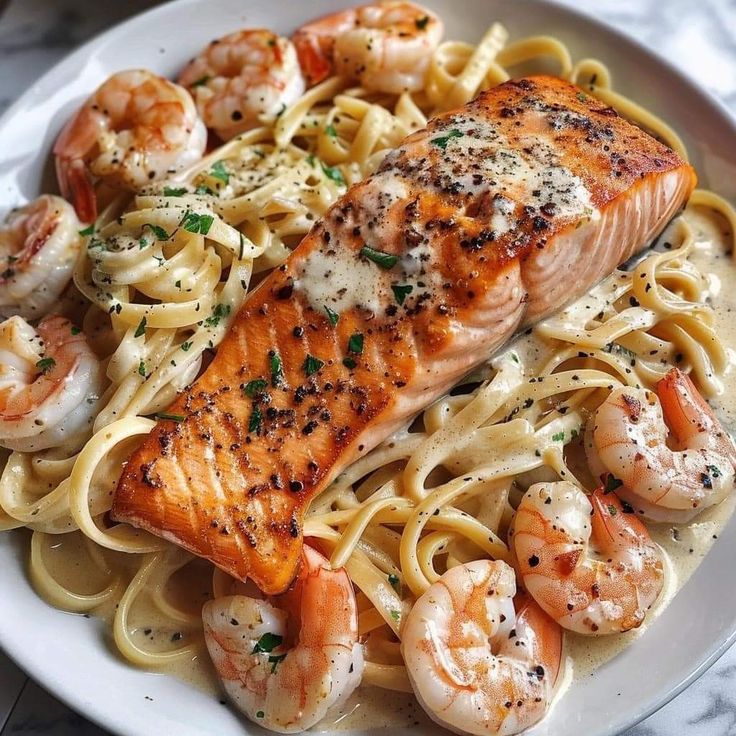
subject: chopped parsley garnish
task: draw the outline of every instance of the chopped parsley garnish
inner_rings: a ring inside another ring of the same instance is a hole
[[[74,325],[72,325],[71,328],[71,334],[73,335],[77,335],[81,333],[81,328],[78,327]]]
[[[337,184],[341,186],[346,186],[346,181],[341,171],[338,167],[331,167],[321,162],[321,167],[325,175],[330,179]]]
[[[315,162],[315,155],[313,154],[309,154],[306,158],[307,163],[311,166],[313,167]]]
[[[324,305],[324,309],[331,326],[335,327],[340,318],[340,315],[329,307]]]
[[[256,717],[259,718],[264,718],[265,714],[264,711],[260,710],[258,712],[257,710]]]
[[[248,433],[255,433],[259,435],[262,421],[262,413],[259,407],[254,405],[252,411],[248,427]]]
[[[142,229],[148,228],[152,231],[158,240],[167,240],[171,237],[163,228],[157,225],[149,223],[145,223],[142,227]]]
[[[256,394],[261,392],[266,389],[267,385],[267,381],[262,379],[256,379],[248,382],[243,388],[245,395],[249,397],[253,397]]]
[[[173,421],[179,423],[183,422],[185,420],[185,416],[183,415],[164,413],[156,413],[155,417],[160,420],[166,420]]]
[[[307,377],[308,377],[320,370],[324,366],[324,362],[317,358],[309,354],[308,354],[304,362],[303,367],[305,373]]]
[[[223,161],[217,161],[209,172],[210,176],[217,179],[221,181],[226,185],[229,183],[229,178],[230,174],[226,169]]]
[[[335,138],[338,136],[337,130],[336,129],[332,123],[330,123],[325,129],[325,133],[329,136]]]
[[[269,655],[268,662],[271,663],[271,674],[275,673],[278,665],[286,658],[287,654],[285,653],[280,655]]]
[[[199,214],[192,212],[187,212],[184,216],[179,224],[186,230],[193,233],[198,233],[203,235],[207,235],[214,221],[213,215]]]
[[[262,635],[256,643],[251,653],[253,654],[260,653],[270,653],[283,642],[283,637],[269,632]]]
[[[283,366],[282,361],[278,353],[274,351],[270,351],[269,355],[269,359],[271,375],[271,386],[277,387],[283,384]]]
[[[426,15],[421,18],[416,19],[415,22],[416,27],[420,30],[424,30],[426,27],[430,19],[428,15]]]
[[[195,188],[195,193],[200,195],[204,194],[209,195],[213,195],[216,193],[212,189],[204,185],[200,185]]]
[[[244,236],[242,232],[239,232],[239,260],[243,260],[244,256],[245,240]]]
[[[145,315],[141,320],[134,334],[134,337],[137,338],[145,334],[147,322]]]
[[[606,478],[605,485],[605,492],[613,492],[618,488],[623,485],[623,481],[617,478],[610,474],[608,474]]]
[[[462,137],[463,134],[459,130],[455,129],[450,129],[446,135],[441,136],[431,139],[431,143],[436,145],[444,151],[449,141],[454,138]]]
[[[392,610],[391,609],[390,614],[393,619],[398,622],[399,621],[401,616],[401,612],[397,610]]]
[[[398,261],[398,256],[380,251],[367,246],[363,246],[360,251],[360,255],[374,262],[382,268],[386,270],[393,268]]]
[[[205,75],[194,81],[191,85],[191,87],[196,87],[205,85],[212,78],[208,75]]]
[[[560,442],[564,440],[565,435],[564,431],[562,431],[552,435],[552,441],[556,442]]]
[[[143,360],[141,360],[138,367],[138,372],[140,376],[145,377],[146,375],[146,368],[145,364]]]
[[[611,517],[615,517],[618,513],[616,508],[613,504],[608,504],[607,506],[607,510],[609,514]]]
[[[395,299],[399,305],[403,305],[406,297],[408,295],[413,291],[413,286],[409,284],[405,285],[397,284],[391,286]]]
[[[622,345],[613,342],[608,344],[602,349],[606,352],[613,354],[617,354],[625,356],[631,359],[635,359],[637,354]]]
[[[355,354],[361,354],[363,351],[364,342],[364,338],[363,334],[359,333],[355,333],[350,336],[348,343],[348,352]]]
[[[94,224],[92,224],[87,227],[83,229],[78,231],[79,235],[84,237],[89,236],[93,234],[95,230],[95,228]]]
[[[509,353],[509,355],[510,359],[514,362],[518,364],[520,363],[518,355],[514,352],[513,351]]]
[[[578,92],[576,95],[577,99],[582,102],[586,102],[588,98],[587,97],[583,92]]]
[[[357,364],[356,363],[356,362],[353,358],[347,357],[342,360],[343,365],[349,369],[351,370],[355,368]]]
[[[219,303],[218,302],[213,309],[212,315],[203,321],[206,327],[215,327],[219,325],[221,319],[227,317],[230,313],[231,309],[230,305]]]
[[[571,428],[571,439],[575,439],[579,436],[579,432],[578,430],[573,428],[572,430]]]
[[[388,581],[393,588],[398,592],[400,589],[400,580],[398,576],[394,574],[388,574]]]
[[[280,110],[277,112],[276,117],[279,118],[281,117],[287,108],[286,104],[282,103]]]
[[[718,467],[714,465],[706,465],[707,468],[710,472],[713,477],[716,478],[720,477],[722,473]]]
[[[175,283],[175,287],[181,289],[181,280],[177,280]]]
[[[48,358],[43,358],[36,362],[36,367],[44,374],[46,374],[54,368],[56,364],[55,358],[47,357]]]
[[[192,345],[192,341],[186,341],[181,344],[181,348],[184,352],[188,352]]]
[[[183,188],[179,188],[166,186],[164,188],[164,196],[169,197],[181,197],[187,193],[187,189],[182,187]]]

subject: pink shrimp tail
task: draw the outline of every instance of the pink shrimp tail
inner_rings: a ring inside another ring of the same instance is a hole
[[[349,9],[324,16],[298,29],[292,37],[301,69],[310,86],[316,85],[328,77],[333,73],[334,61],[334,49],[337,36],[355,27],[357,20],[356,9]]]
[[[643,523],[630,509],[626,510],[615,492],[607,491],[602,485],[588,497],[594,510],[591,519],[592,535],[599,545],[605,545],[605,549],[611,549],[621,538],[630,538],[633,545],[638,544],[638,540],[649,537],[649,532]]]
[[[332,72],[331,47],[334,42],[319,36],[302,33],[296,33],[293,40],[300,66],[310,86],[316,85],[328,77]]]
[[[80,220],[86,223],[93,223],[97,216],[97,205],[93,177],[83,158],[95,147],[99,125],[96,115],[83,106],[66,124],[55,142],[53,150],[55,160],[57,179],[62,196],[72,203]]]
[[[680,444],[686,444],[692,437],[705,433],[709,436],[712,442],[716,445],[717,451],[727,457],[736,469],[736,447],[727,432],[721,425],[709,405],[700,393],[689,376],[675,367],[670,370],[655,386],[668,425]]]
[[[85,163],[80,159],[67,159],[57,155],[56,162],[56,172],[61,194],[72,203],[80,220],[85,223],[91,223],[95,221],[97,216],[97,205],[93,179]]]

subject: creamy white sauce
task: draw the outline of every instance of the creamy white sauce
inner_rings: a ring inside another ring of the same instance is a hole
[[[503,196],[497,196],[492,203],[492,212],[490,224],[491,230],[498,236],[503,235],[513,229],[514,225],[513,215],[516,207],[514,201]]]
[[[370,229],[364,228],[361,235],[366,245],[382,251],[387,241],[393,240],[397,236],[396,228],[389,217],[384,216],[386,212],[394,203],[407,199],[409,195],[406,183],[398,176],[390,174],[380,175],[365,186],[361,196],[361,211],[365,220],[374,220],[374,226]]]
[[[360,307],[377,314],[380,310],[382,305],[387,303],[388,289],[388,281],[376,265],[359,257],[357,253],[348,248],[342,248],[329,255],[316,248],[306,257],[294,283],[294,288],[304,293],[313,309],[322,312],[325,306],[337,312],[354,307]]]
[[[432,249],[424,240],[414,245],[406,243],[396,265],[388,270],[361,254],[361,248],[352,248],[338,242],[342,233],[351,229],[326,223],[326,228],[330,233],[330,240],[313,249],[302,262],[295,277],[294,288],[303,294],[312,308],[321,313],[326,306],[338,313],[356,306],[374,314],[382,314],[387,307],[397,301],[391,287],[402,287],[405,292],[402,298],[407,304],[423,293],[439,285],[440,274],[431,267]],[[362,193],[361,210],[360,244],[382,253],[395,250],[386,246],[394,238],[401,235],[401,228],[394,221],[404,216],[393,207],[397,202],[399,209],[404,209],[408,194],[405,183],[391,171],[366,183]]]
[[[592,205],[591,194],[580,177],[561,164],[558,152],[538,136],[529,136],[518,142],[511,143],[489,120],[463,117],[453,124],[451,130],[457,130],[461,135],[448,139],[446,150],[454,154],[442,159],[438,174],[458,179],[464,190],[478,196],[487,191],[503,193],[506,198],[511,197],[518,203],[554,204],[554,216],[569,218],[582,216],[597,218],[601,215]],[[498,213],[499,235],[512,230],[515,225],[511,209],[502,205]],[[457,171],[455,161],[472,160],[472,169]]]
[[[437,287],[441,280],[439,272],[431,267],[431,251],[428,245],[422,244],[407,250],[400,258],[396,269],[388,272],[348,248],[329,255],[316,249],[305,259],[293,286],[304,294],[312,308],[321,312],[326,306],[338,313],[349,308],[358,307],[375,314],[382,313],[386,306],[394,302],[395,298],[391,290],[391,285],[411,288],[405,298],[408,302],[425,292]]]

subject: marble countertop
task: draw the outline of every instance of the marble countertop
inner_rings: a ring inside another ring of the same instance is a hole
[[[595,7],[599,16],[664,54],[724,101],[736,115],[736,0],[596,0]],[[11,0],[7,6],[0,1],[0,113],[41,74],[70,50],[94,34],[152,5],[152,0],[127,0],[115,3],[95,0]],[[727,736],[736,733],[736,650],[735,646],[699,680],[657,713],[627,732],[625,736],[668,736],[673,733],[694,736]],[[0,652],[0,736],[104,736],[105,732],[64,706],[29,679]],[[560,0],[572,6],[585,6],[578,0]]]

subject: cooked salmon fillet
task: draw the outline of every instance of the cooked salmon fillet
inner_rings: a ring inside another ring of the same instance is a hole
[[[264,280],[242,308],[207,371],[167,410],[180,421],[160,421],[127,463],[115,494],[112,516],[170,540],[209,560],[239,580],[251,579],[267,594],[282,592],[294,577],[302,541],[302,520],[310,502],[344,468],[378,444],[506,342],[519,329],[573,301],[651,241],[686,201],[695,183],[695,173],[675,153],[578,88],[556,78],[541,76],[510,81],[486,92],[461,109],[437,117],[388,155],[374,176],[352,187],[311,230],[287,261]]]

